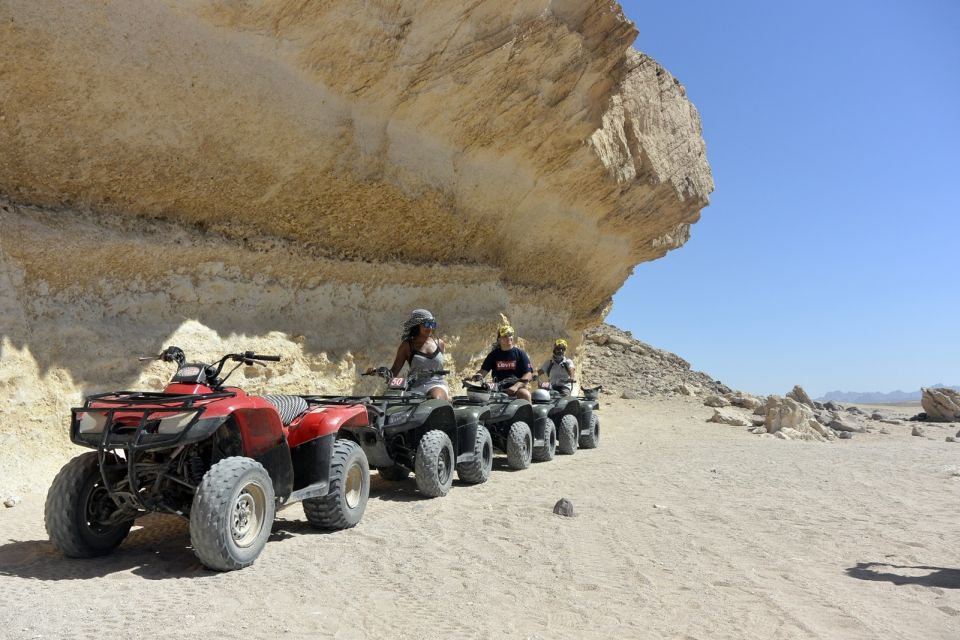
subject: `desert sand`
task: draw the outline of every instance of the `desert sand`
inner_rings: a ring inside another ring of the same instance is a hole
[[[26,494],[16,508],[0,509],[0,637],[7,638],[609,638],[954,638],[960,637],[960,446],[943,441],[958,425],[927,428],[927,438],[910,436],[910,423],[828,444],[760,438],[741,428],[705,423],[713,410],[688,397],[603,402],[601,447],[511,473],[500,458],[489,483],[472,487],[457,484],[445,499],[419,499],[412,480],[394,485],[375,477],[365,517],[355,529],[326,535],[312,531],[298,506],[280,512],[271,541],[253,567],[223,575],[205,570],[191,552],[186,526],[173,517],[148,515],[112,556],[83,561],[63,559],[47,541],[43,525],[43,494]],[[560,496],[571,499],[578,517],[564,518],[551,512]]]

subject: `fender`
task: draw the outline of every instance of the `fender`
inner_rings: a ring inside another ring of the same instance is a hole
[[[236,410],[232,415],[237,424],[244,442],[244,454],[248,457],[255,458],[282,443],[286,445],[282,422],[274,407],[264,400],[265,408],[244,408]]]
[[[364,405],[356,405],[326,405],[314,407],[296,419],[289,425],[287,438],[291,449],[295,449],[301,445],[314,439],[336,434],[342,427],[357,427],[370,425],[370,418]]]
[[[549,412],[552,407],[548,404],[537,404],[532,407],[533,411],[533,420],[530,426],[534,440],[534,446],[543,446],[546,435],[547,428],[547,424],[550,419]]]
[[[402,431],[408,431],[412,428],[422,427],[431,428],[437,428],[449,433],[456,425],[456,417],[452,406],[448,401],[432,399],[418,403],[408,418],[404,422],[384,428],[384,435],[390,435]]]
[[[550,412],[551,417],[563,415],[573,415],[579,419],[580,413],[580,404],[578,398],[574,397],[565,397],[558,400],[558,401]]]
[[[458,425],[469,425],[487,421],[490,416],[489,406],[485,405],[455,405],[454,411]]]
[[[532,425],[534,418],[533,406],[529,401],[522,399],[515,399],[508,404],[503,414],[504,417],[511,416],[511,421],[515,421],[520,420],[525,422],[529,425]]]

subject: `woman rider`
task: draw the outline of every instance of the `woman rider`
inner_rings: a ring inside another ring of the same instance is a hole
[[[436,372],[444,369],[444,342],[434,337],[433,333],[438,325],[430,311],[423,309],[415,309],[403,325],[402,341],[399,346],[391,370],[394,377],[398,377],[405,363],[409,365],[407,376],[411,377],[416,372]],[[431,376],[424,375],[409,391],[424,394],[427,398],[449,400],[449,392],[443,376],[439,373]],[[367,372],[372,374],[375,370],[371,368]]]

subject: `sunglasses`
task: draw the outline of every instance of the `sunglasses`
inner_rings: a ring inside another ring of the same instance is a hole
[[[432,329],[436,329],[438,325],[437,324],[436,320],[427,320],[421,323],[421,325],[425,328]]]
[[[512,338],[514,337],[514,333],[504,333],[499,336],[501,337]]]

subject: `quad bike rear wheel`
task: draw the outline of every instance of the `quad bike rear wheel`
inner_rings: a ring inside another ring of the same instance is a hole
[[[228,457],[217,463],[204,475],[193,500],[190,516],[190,538],[196,555],[204,565],[213,570],[224,571],[239,569],[250,565],[256,560],[269,538],[275,513],[275,497],[272,480],[263,465],[247,457]]]
[[[582,433],[579,442],[579,446],[584,449],[592,449],[598,447],[600,439],[599,427],[600,423],[598,416],[591,412],[589,422],[589,428],[586,432]]]
[[[439,430],[432,430],[425,433],[419,442],[415,458],[415,478],[419,491],[429,497],[441,497],[446,495],[452,486],[454,466],[456,458],[452,444],[447,434]]]
[[[474,461],[459,463],[456,468],[460,480],[469,484],[479,484],[488,480],[492,469],[493,459],[493,445],[491,435],[484,425],[478,425],[474,445],[474,453],[475,457]]]
[[[558,436],[560,453],[567,455],[574,454],[578,447],[579,433],[579,423],[576,417],[569,414],[562,416]]]
[[[369,497],[370,483],[369,465],[362,448],[356,443],[348,439],[340,439],[335,443],[330,463],[330,474],[329,491],[326,496],[304,500],[303,509],[309,523],[315,528],[327,530],[339,530],[355,526],[362,517]]]
[[[394,465],[387,467],[382,467],[378,468],[378,475],[385,480],[393,482],[405,480],[409,477],[409,470],[399,465]]]
[[[508,464],[512,469],[519,470],[525,469],[529,466],[532,459],[533,449],[533,440],[531,431],[528,425],[522,421],[515,421],[510,427],[507,439],[507,454]]]
[[[556,427],[552,419],[547,418],[544,436],[544,445],[540,447],[535,448],[533,452],[533,460],[540,462],[552,460],[555,456],[557,442]]]
[[[100,469],[98,453],[88,452],[73,458],[59,471],[47,493],[44,516],[46,529],[51,543],[68,557],[77,558],[89,558],[108,554],[120,544],[128,534],[133,523],[133,518],[123,519],[105,486]],[[109,454],[106,461],[107,466],[119,464],[117,458]]]

